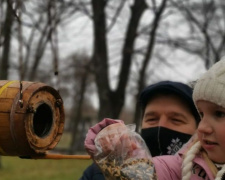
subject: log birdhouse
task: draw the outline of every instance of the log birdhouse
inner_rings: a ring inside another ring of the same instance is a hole
[[[62,99],[57,91],[53,88],[43,83],[38,82],[18,81],[4,81],[0,81],[0,155],[13,156],[30,156],[43,153],[54,148],[57,144],[62,136],[64,125],[64,110],[63,103]]]

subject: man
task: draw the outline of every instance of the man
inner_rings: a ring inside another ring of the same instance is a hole
[[[178,82],[167,81],[163,81],[158,83],[151,85],[147,87],[141,92],[140,97],[140,104],[143,112],[141,136],[145,141],[150,151],[152,156],[171,154],[175,153],[181,148],[183,144],[187,142],[194,133],[196,129],[200,119],[197,111],[194,105],[192,98],[192,89],[188,86],[182,83]],[[83,175],[80,180],[103,180],[105,179],[100,170],[94,163],[85,170]]]
[[[198,125],[200,118],[192,100],[192,89],[188,86],[182,83],[178,82],[167,81],[163,81],[149,86],[142,91],[140,97],[140,102],[143,114],[142,119],[142,125],[141,136],[145,141],[150,151],[152,156],[165,155],[171,155],[176,153],[190,138],[194,133]]]

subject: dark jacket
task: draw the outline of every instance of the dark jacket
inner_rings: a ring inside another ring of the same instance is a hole
[[[82,177],[78,180],[105,180],[104,176],[101,171],[99,167],[94,163],[93,163],[84,171]]]

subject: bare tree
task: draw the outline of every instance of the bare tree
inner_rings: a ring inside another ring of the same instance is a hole
[[[71,104],[68,109],[70,112],[67,118],[67,122],[65,130],[66,131],[71,133],[71,141],[69,147],[69,153],[75,153],[77,149],[82,149],[83,147],[84,136],[83,136],[87,129],[80,129],[80,127],[84,128],[88,122],[90,127],[91,122],[97,118],[90,114],[88,109],[93,105],[89,98],[93,92],[91,89],[92,84],[94,84],[94,79],[93,74],[90,70],[90,58],[87,54],[83,53],[77,53],[67,58],[64,69],[61,76],[63,89],[61,89],[61,93],[63,97],[66,97],[64,101],[70,100]]]
[[[137,36],[137,31],[141,16],[146,8],[146,4],[144,0],[135,0],[133,5],[131,7],[131,14],[127,28],[125,36],[124,44],[122,49],[122,53],[121,66],[118,79],[118,84],[115,90],[110,89],[108,74],[109,74],[108,59],[107,40],[106,36],[107,31],[105,10],[107,5],[107,1],[103,0],[92,0],[93,17],[94,35],[93,68],[95,72],[96,81],[100,107],[99,112],[99,120],[105,117],[118,118],[124,104],[125,96],[125,92],[128,80],[132,59],[132,55],[134,51],[134,43]]]
[[[18,66],[19,72],[20,79],[24,79],[33,80],[37,79],[40,64],[45,55],[47,49],[51,50],[53,68],[56,74],[58,73],[59,54],[58,43],[58,34],[57,30],[61,23],[68,21],[72,17],[76,14],[81,7],[82,3],[78,3],[73,1],[59,1],[55,0],[41,1],[17,1],[16,4],[12,1],[8,0],[10,6],[12,10],[11,15],[14,18],[17,25],[16,30],[19,31],[12,32],[10,38],[14,34],[16,34],[18,38],[13,39],[18,41],[18,58],[19,66],[15,62],[15,67]],[[2,58],[6,65],[6,58]],[[12,41],[7,37],[6,40]],[[1,71],[2,73],[5,71]]]
[[[92,75],[89,69],[90,67],[90,58],[86,56],[87,57],[83,56],[78,57],[80,56],[74,58],[74,78],[77,82],[73,85],[76,86],[73,88],[75,91],[73,98],[72,112],[70,117],[71,131],[72,136],[71,140],[70,149],[70,153],[74,153],[78,148],[79,140],[77,137],[78,134],[82,134],[82,132],[78,133],[78,125],[86,123],[81,121],[85,121],[83,117],[85,116],[82,114],[84,106],[85,98],[85,94],[87,91],[88,85],[90,82],[90,78]],[[84,141],[81,137],[80,140],[82,139],[82,143]]]
[[[183,16],[185,20],[186,25],[190,32],[187,37],[181,38],[171,37],[168,41],[171,46],[175,46],[176,48],[180,48],[190,53],[191,54],[195,54],[199,56],[205,63],[206,68],[209,68],[213,63],[217,62],[220,58],[225,53],[224,48],[225,50],[225,23],[224,25],[225,3],[222,1],[217,0],[203,1],[181,1],[171,0],[172,4]]]
[[[139,102],[139,95],[140,93],[146,85],[145,86],[146,80],[146,70],[148,66],[150,60],[151,60],[154,48],[156,36],[157,36],[157,30],[159,26],[162,15],[166,7],[167,0],[163,0],[158,7],[154,5],[152,10],[154,15],[154,20],[153,18],[152,24],[149,31],[149,39],[148,41],[146,50],[143,57],[143,62],[139,71],[138,87],[137,92],[138,92],[136,96],[136,101],[134,117],[134,122],[136,125],[138,130],[140,123],[140,114],[141,110]]]
[[[0,79],[8,79],[8,74],[9,64],[10,54],[11,38],[11,34],[13,23],[14,18],[13,13],[12,5],[10,0],[7,0],[6,3],[7,8],[6,11],[4,23],[1,27],[1,32],[0,36],[2,48],[2,56],[0,60],[1,60],[0,67]],[[3,5],[2,3],[1,5]]]

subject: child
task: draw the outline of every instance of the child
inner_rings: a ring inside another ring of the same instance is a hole
[[[152,162],[144,161],[134,161],[141,164],[145,163],[148,164],[153,175],[149,179],[156,179],[155,174],[158,180],[203,180],[201,179],[210,180],[221,180],[225,179],[225,59],[222,59],[211,67],[197,82],[194,88],[193,97],[196,106],[201,116],[201,120],[197,131],[197,135],[194,135],[190,141],[175,155],[162,156],[151,158],[145,157]],[[128,165],[132,166],[133,162],[128,164],[126,161],[121,161],[119,165],[115,162],[113,162],[117,171],[117,177],[110,173],[111,179],[131,179],[131,177],[124,178],[124,167],[128,168]],[[123,141],[133,141],[133,138],[124,138],[124,135],[120,140],[120,144],[108,137],[106,131],[105,138],[100,140],[105,142],[104,144],[107,148],[107,139],[110,139],[110,147],[114,146],[116,148],[110,150],[114,151],[118,150],[119,145],[123,144]],[[142,158],[143,153],[142,149],[129,142],[130,147],[126,146],[129,150],[130,159],[134,159],[136,157],[132,155],[131,151],[135,151],[135,155]],[[101,167],[102,164],[96,158],[95,151],[90,151],[89,146],[95,141],[90,141],[91,136],[88,132],[85,144],[87,150]],[[108,158],[112,152],[107,152],[108,156],[104,154],[104,159]],[[108,175],[104,168],[102,169],[104,174]],[[105,152],[103,147],[102,149],[103,155]],[[146,179],[141,177],[140,177],[135,179]],[[119,121],[118,126],[123,124]],[[118,151],[115,155],[119,156]],[[120,159],[116,156],[115,160]],[[110,124],[109,122],[106,126]]]

